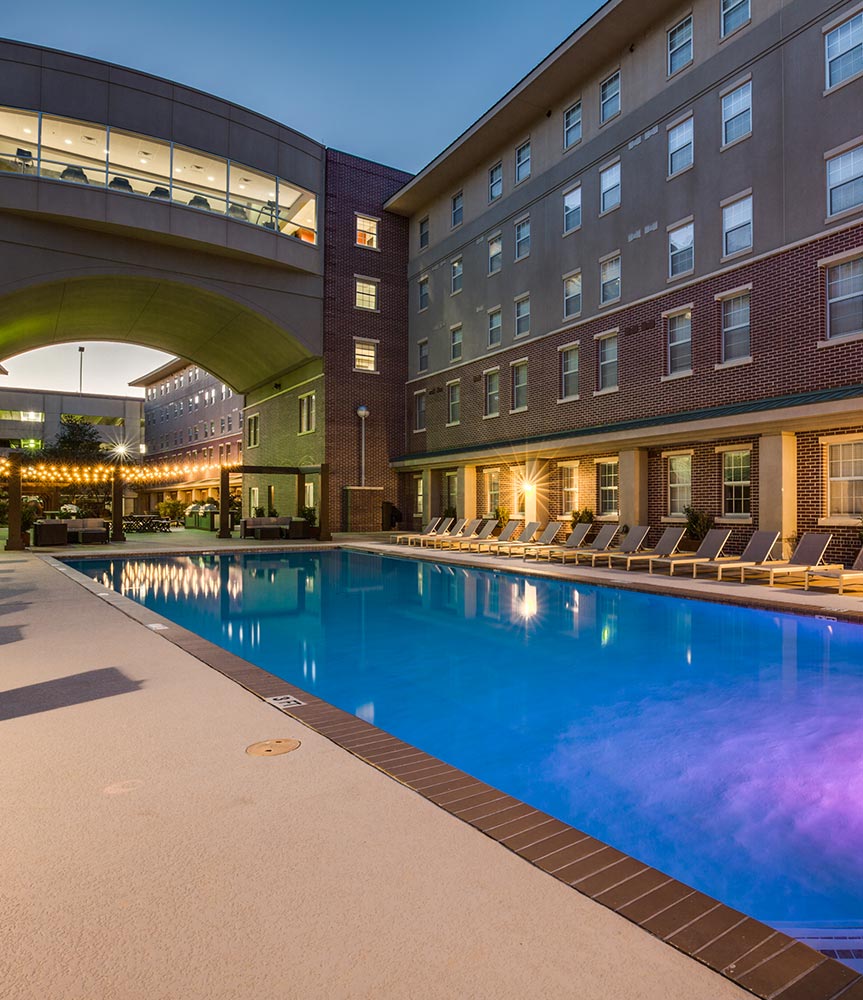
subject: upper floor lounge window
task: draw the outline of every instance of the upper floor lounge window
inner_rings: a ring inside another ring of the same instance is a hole
[[[367,340],[354,338],[354,370],[368,372],[377,372],[377,352],[378,342],[374,340]]]
[[[827,160],[828,215],[831,216],[863,206],[863,145],[862,145]]]
[[[463,274],[463,260],[460,256],[451,262],[451,294],[456,294],[462,290]]]
[[[418,234],[419,248],[422,249],[429,247],[429,238],[430,234],[429,225],[429,219],[425,218],[420,221],[418,225]]]
[[[725,257],[751,250],[753,245],[753,202],[751,194],[724,205],[722,212],[723,240],[723,256]]]
[[[501,341],[502,327],[502,316],[500,307],[492,308],[488,313],[488,330],[487,341],[488,347],[492,347],[500,345]]]
[[[418,343],[417,370],[421,372],[427,371],[429,366],[428,340],[423,340]]]
[[[751,356],[750,335],[750,295],[748,291],[722,300],[722,362],[745,360]]]
[[[259,446],[260,440],[260,421],[259,414],[253,414],[248,417],[246,422],[247,440],[247,446],[251,448]],[[196,427],[196,436],[197,438],[197,425]]]
[[[574,345],[560,349],[560,400],[578,398],[579,392],[578,370],[579,366],[579,347]]]
[[[316,404],[315,393],[311,392],[304,395],[299,398],[299,433],[303,434],[313,432],[316,428]]]
[[[826,85],[828,89],[834,87],[863,72],[863,12],[857,14],[825,34],[825,55]]]
[[[422,431],[426,429],[426,390],[421,390],[414,393],[414,431]]]
[[[618,334],[614,332],[598,337],[597,342],[598,359],[597,380],[597,390],[601,392],[618,387]]]
[[[582,283],[581,272],[578,271],[563,278],[564,296],[564,318],[569,319],[579,315],[582,308]]]
[[[372,311],[377,311],[379,307],[378,295],[379,283],[378,279],[356,277],[355,282],[355,308]]]
[[[447,387],[447,403],[448,407],[447,416],[448,416],[447,423],[449,425],[459,424],[460,420],[460,381],[451,382]]]
[[[750,80],[740,86],[725,94],[722,98],[722,145],[726,146],[743,138],[752,132],[752,84]]]
[[[379,249],[378,234],[379,221],[377,218],[356,214],[356,245],[365,247],[371,249]]]
[[[667,75],[672,76],[693,60],[693,20],[691,14],[667,32],[667,50],[668,56]]]
[[[502,163],[499,162],[489,169],[488,182],[488,199],[490,203],[500,198],[503,192],[503,170]]]
[[[520,220],[515,225],[515,259],[519,260],[529,255],[531,234],[530,225],[530,218]]]
[[[430,293],[429,289],[430,285],[430,280],[426,275],[425,277],[420,278],[418,284],[418,303],[420,311],[427,309],[429,305],[430,297]]]
[[[669,375],[680,374],[691,371],[691,321],[692,313],[688,308],[667,317],[667,371]]]
[[[621,295],[621,256],[617,254],[601,262],[600,304],[606,304],[618,300]]]
[[[526,409],[528,405],[528,362],[525,360],[511,364],[511,412]]]
[[[518,183],[528,178],[531,173],[531,145],[529,140],[522,144],[516,149],[515,158],[515,182]]]
[[[668,236],[669,270],[669,277],[674,278],[692,272],[694,268],[694,223],[688,222],[670,230]]]
[[[495,369],[484,373],[484,416],[489,417],[499,416],[499,370]]]
[[[452,327],[450,331],[450,359],[451,363],[456,362],[461,360],[463,355],[463,328],[461,324]]]
[[[723,38],[727,36],[747,23],[751,19],[750,0],[721,0],[721,34]]]
[[[463,220],[463,192],[460,191],[451,198],[451,227],[454,228],[462,224]]]
[[[621,163],[617,162],[600,171],[600,187],[601,191],[600,214],[608,212],[620,205],[621,197]]]
[[[530,333],[530,296],[525,296],[515,301],[515,337],[525,336]]]
[[[565,235],[579,228],[582,222],[582,196],[581,187],[580,185],[564,193],[563,198],[563,229]]]
[[[602,83],[600,89],[600,124],[603,124],[619,113],[621,108],[620,87],[620,71],[618,70]]]
[[[830,339],[854,335],[863,333],[863,256],[854,260],[844,262],[827,269],[827,334]]]
[[[580,99],[564,112],[563,121],[563,144],[565,150],[570,148],[578,142],[582,137],[582,107]]]
[[[671,177],[693,165],[694,159],[694,125],[692,115],[678,124],[668,129],[668,176]]]
[[[502,237],[499,233],[489,238],[488,243],[488,275],[496,273],[501,270],[502,262]]]

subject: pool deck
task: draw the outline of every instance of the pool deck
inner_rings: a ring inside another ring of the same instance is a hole
[[[187,635],[178,639],[147,627],[158,620],[130,601],[115,597],[33,553],[0,553],[0,729],[4,919],[0,924],[0,998],[77,1000],[243,1000],[261,997],[368,998],[672,998],[709,1000],[756,995],[795,1000],[863,997],[863,979],[797,944],[750,951],[750,993],[520,856],[417,790],[361,760],[374,754],[351,744],[337,710],[310,703],[305,725],[245,689],[260,672],[226,653],[215,671],[204,662],[215,647]],[[124,545],[65,549],[63,555],[150,554],[280,546],[222,542],[193,531],[131,540]],[[803,597],[810,612],[853,617],[863,604],[860,598],[782,591],[783,608]],[[293,753],[271,758],[248,756],[247,745],[277,737],[296,737],[303,745]],[[691,591],[692,581],[637,574],[632,583]],[[521,571],[521,561],[470,557],[470,562]],[[597,579],[601,571],[556,568],[556,575]],[[719,929],[705,945],[721,952],[726,935]],[[754,594],[769,588],[728,585],[721,590]],[[392,554],[395,546],[371,541],[362,547]],[[704,925],[700,912],[676,932]]]

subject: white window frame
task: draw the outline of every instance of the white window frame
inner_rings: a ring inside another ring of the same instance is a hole
[[[622,188],[621,163],[619,159],[600,168],[600,216],[605,215],[619,208],[621,204]],[[616,200],[610,201],[615,196]]]
[[[502,197],[503,191],[503,166],[502,161],[499,161],[488,169],[488,203],[490,204]],[[499,187],[498,194],[494,193],[495,186]]]
[[[414,392],[414,432],[419,433],[427,430],[427,390],[423,389]],[[420,404],[420,397],[422,401]]]
[[[600,112],[599,117],[601,126],[615,118],[622,111],[622,98],[621,75],[619,67],[600,83]],[[616,99],[616,109],[607,114],[607,106],[611,103]],[[606,93],[607,86],[616,82],[616,90],[610,93]]]
[[[596,335],[597,347],[597,353],[596,394],[605,393],[617,390],[619,383],[619,330],[615,330]],[[614,349],[614,358],[604,356],[613,342]],[[613,369],[613,382],[610,373]]]
[[[729,37],[747,25],[751,20],[751,0],[721,0],[720,7],[720,30],[721,40]],[[733,13],[741,8],[745,9],[746,17],[730,28],[728,26],[728,21]]]
[[[260,443],[260,413],[257,412],[252,414],[248,414],[245,421],[246,429],[246,447],[249,449],[259,447]],[[197,432],[197,424],[195,429]]]
[[[666,322],[665,353],[665,364],[667,376],[673,377],[692,373],[692,314],[693,304],[685,306],[663,314]],[[675,367],[673,360],[673,348],[683,344],[687,344],[688,365]],[[688,336],[672,340],[673,328],[673,322],[671,322],[682,318],[688,322]]]
[[[668,228],[668,280],[676,280],[682,277],[693,273],[695,269],[695,244],[694,221],[691,217],[673,225]],[[688,236],[689,245],[681,244],[681,240]],[[690,254],[688,258],[684,255]]]
[[[530,255],[531,230],[530,216],[527,216],[520,219],[514,223],[515,241],[515,261],[520,261]]]
[[[501,272],[502,266],[503,246],[502,233],[498,232],[488,237],[487,241],[488,249],[488,268],[487,272],[488,276]]]
[[[828,342],[840,342],[849,338],[858,338],[863,336],[863,254],[825,266],[826,295],[827,309],[826,336]],[[834,303],[851,301],[859,299],[861,318],[859,328],[838,334],[831,334]],[[841,272],[845,272],[852,283],[859,283],[859,290],[852,285],[852,291],[848,293],[831,295],[831,284],[839,280],[843,280]]]
[[[751,447],[726,447],[720,452],[722,465],[721,473],[722,481],[722,517],[733,519],[751,519]],[[734,456],[746,455],[749,466],[749,479],[739,479],[729,478],[729,471],[728,460]],[[740,498],[739,504],[735,499],[730,506],[744,506],[746,510],[729,510],[729,500],[728,489],[734,490],[738,488],[745,489]]]
[[[721,329],[722,337],[721,341],[722,353],[721,363],[725,365],[736,362],[740,363],[751,359],[751,288],[743,288],[731,293],[724,293],[720,299],[721,307]],[[748,353],[729,357],[728,350],[728,336],[745,327],[748,332]],[[747,313],[749,322],[743,323],[729,324],[729,312],[732,303],[746,298],[748,306]]]
[[[461,190],[451,196],[451,229],[454,229],[463,224],[464,212],[464,192]]]
[[[299,396],[299,435],[313,433],[316,429],[316,395],[315,391],[311,391]]]
[[[518,338],[529,336],[531,319],[530,314],[531,306],[529,293],[518,297],[514,301],[515,331],[515,337]],[[519,319],[523,319],[526,317],[527,321],[527,328],[520,332],[519,329]],[[520,317],[519,310],[526,302],[526,311],[523,310]]]
[[[858,78],[863,72],[863,10],[858,9],[850,16],[846,17],[841,22],[828,25],[824,30],[825,86],[827,92],[831,91],[850,81]],[[859,45],[861,49],[860,67],[835,82],[831,78],[831,64],[851,51],[856,50]],[[835,42],[844,47],[831,58],[830,51],[831,45]],[[856,42],[849,46],[848,42]]]
[[[500,468],[483,469],[483,485],[486,509],[487,515],[493,515],[495,511],[500,509]]]
[[[751,77],[737,83],[720,94],[722,126],[722,140],[721,149],[727,148],[751,136],[753,129],[753,92],[752,81]],[[745,131],[729,138],[729,126],[745,115],[748,119],[748,126]]]
[[[423,219],[419,220],[418,225],[418,246],[420,250],[425,249],[430,245],[430,221],[428,215]]]
[[[492,418],[500,416],[500,369],[497,367],[483,372],[483,389],[484,393],[483,412],[484,418]],[[494,409],[492,409],[490,400],[493,395],[495,399]],[[492,390],[492,385],[496,387]]]
[[[531,142],[529,138],[517,146],[515,152],[515,171],[514,176],[516,185],[521,183],[529,178],[531,174]]]
[[[694,58],[694,34],[693,15],[690,13],[667,31],[667,74],[669,78],[674,76],[692,63]],[[687,45],[689,48],[689,58],[674,69],[672,64],[673,56]],[[689,29],[689,37],[679,44],[673,44],[673,36],[681,29],[688,25]]]
[[[460,256],[451,261],[451,295],[459,294],[462,290],[463,282],[463,258]]]
[[[522,358],[510,363],[511,397],[511,404],[510,413],[522,412],[528,409],[528,359]],[[523,403],[517,403],[517,396],[519,392],[523,393]],[[517,381],[523,372],[523,381]]]
[[[455,324],[450,327],[450,364],[461,361],[463,357],[463,324]]]
[[[722,260],[752,252],[754,245],[754,203],[752,193],[748,191],[732,197],[721,203],[722,219]],[[733,250],[728,243],[733,234],[744,231],[748,228],[749,234],[749,243]],[[736,219],[737,210],[743,210],[747,208],[749,212],[744,215],[742,211],[740,219]]]
[[[596,472],[597,510],[599,518],[613,519],[619,517],[619,459],[615,457],[610,457],[595,460]],[[606,474],[603,469],[611,470],[615,470],[613,484],[603,485],[603,478]],[[613,498],[614,504],[605,508],[604,497]]]
[[[621,255],[618,251],[600,260],[600,307],[619,301],[622,294],[622,264]],[[617,295],[606,295],[606,288],[616,281],[617,283]],[[607,271],[616,263],[616,275],[608,276]]]
[[[421,517],[424,513],[424,483],[422,474],[413,475],[415,510],[416,515]]]
[[[355,309],[368,312],[380,312],[380,302],[379,291],[380,279],[362,275],[354,275],[355,284],[354,307]],[[373,306],[360,304],[360,296],[367,297],[372,297],[374,302]],[[373,289],[373,297],[367,289]]]
[[[378,365],[378,347],[379,341],[375,339],[355,337],[353,338],[354,352],[354,364],[353,371],[366,374],[375,374],[379,372]],[[363,366],[359,366],[359,349],[362,347],[371,347],[371,354],[373,362],[373,367]]]
[[[834,523],[846,522],[859,525],[863,512],[863,502],[859,503],[861,510],[834,510],[835,496],[834,483],[863,483],[863,475],[853,475],[853,468],[849,470],[852,474],[834,476],[832,450],[836,448],[843,449],[852,449],[851,455],[843,461],[856,464],[863,459],[863,435],[838,435],[833,437],[823,437],[818,440],[824,447],[824,459],[826,491],[826,521]],[[854,451],[861,451],[861,459],[855,458]],[[858,491],[863,497],[863,484]],[[840,463],[844,460],[840,454],[837,458]]]
[[[581,270],[579,269],[563,276],[563,320],[569,320],[579,316],[582,311],[582,277]],[[577,282],[577,291],[572,290]]]
[[[559,361],[559,393],[558,402],[562,402],[579,399],[579,353],[580,342],[575,342],[558,347]],[[574,377],[575,383],[575,393],[567,393],[567,378]],[[567,362],[574,356],[575,362],[574,366],[567,367]]]
[[[581,183],[579,183],[563,192],[563,235],[567,235],[580,229],[582,224],[582,190]],[[572,197],[578,204],[568,205],[566,200]],[[577,221],[573,221],[573,217],[577,215]],[[572,220],[573,224],[569,224]]]
[[[460,422],[460,380],[455,380],[447,383],[447,422],[446,426],[457,426]],[[452,418],[455,410],[455,419]]]
[[[429,366],[429,342],[427,338],[424,338],[417,343],[417,368],[418,372],[424,372],[428,370]],[[425,352],[421,349],[425,346]]]
[[[666,499],[666,516],[670,519],[686,520],[685,508],[692,505],[692,451],[684,451],[662,455],[666,463],[666,482],[667,486]],[[673,466],[677,464],[684,464],[688,476],[686,482],[673,482],[672,478],[674,473]],[[685,502],[680,501],[680,493],[684,494]]]
[[[581,141],[583,132],[583,124],[582,105],[581,98],[564,111],[563,116],[563,147],[564,151],[568,150],[572,148]],[[571,137],[576,130],[578,135]],[[573,116],[573,120],[569,121],[569,116]]]
[[[580,462],[576,460],[566,460],[558,462],[558,470],[560,474],[561,509],[561,515],[573,515],[579,511],[579,474]]]
[[[424,312],[429,308],[430,298],[430,280],[429,276],[425,275],[418,280],[418,312]]]
[[[691,113],[684,118],[676,121],[668,126],[667,133],[667,179],[670,179],[690,169],[694,164],[694,115]],[[689,148],[689,158],[687,162],[680,166],[675,167],[674,162],[675,155]],[[682,142],[678,142],[682,130],[686,130],[687,138]]]
[[[487,333],[486,337],[487,347],[491,348],[499,346],[502,342],[502,311],[500,306],[495,306],[487,311]],[[492,316],[497,316],[498,320],[496,325],[497,335],[497,339],[492,342],[492,332],[493,328],[492,321]]]
[[[825,159],[827,197],[827,219],[852,213],[863,209],[863,141],[859,144],[842,150]],[[833,197],[834,192],[853,184],[859,199],[855,203],[834,210]],[[832,174],[839,175],[834,178]]]
[[[380,223],[380,218],[357,212],[355,215],[355,245],[370,250],[380,251],[379,241]],[[372,235],[373,242],[361,242],[361,234]],[[363,230],[359,227],[361,222],[373,225],[374,230]]]

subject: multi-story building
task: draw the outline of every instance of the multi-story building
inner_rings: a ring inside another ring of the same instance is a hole
[[[829,559],[847,559],[857,548],[863,500],[863,16],[860,3],[801,0],[696,0],[690,3],[619,0],[605,5],[385,205],[410,220],[407,446],[393,465],[403,472],[415,516],[453,506],[463,515],[490,513],[498,507],[544,519],[588,507],[602,520],[660,525],[681,521],[690,506],[733,528],[732,548],[755,527],[778,529],[785,540],[814,527],[834,533]]]

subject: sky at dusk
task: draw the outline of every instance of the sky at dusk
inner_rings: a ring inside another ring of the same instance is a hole
[[[0,22],[0,36],[95,57],[184,83],[272,117],[324,144],[410,171],[418,171],[461,133],[602,4],[596,0],[534,0],[526,8],[522,0],[498,0],[492,5],[441,0],[432,6],[382,0],[361,4],[342,0],[309,6],[289,0],[259,1],[240,7],[217,0],[205,5],[154,0],[142,8],[118,5],[115,0],[84,0],[71,6],[64,0],[44,0],[38,4],[5,5]],[[91,344],[85,353],[84,391],[130,394],[126,382],[159,365],[167,356],[141,348]],[[78,390],[78,345],[63,345],[3,361],[10,374],[1,384]]]

